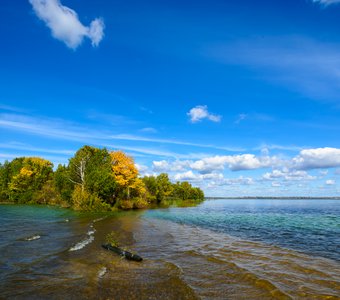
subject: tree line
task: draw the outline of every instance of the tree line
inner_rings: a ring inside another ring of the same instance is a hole
[[[204,197],[203,191],[187,182],[172,183],[165,172],[157,176],[146,176],[141,178],[132,158],[121,151],[109,151],[105,148],[102,149],[90,146],[82,146],[65,166],[60,164],[54,172],[52,162],[39,157],[20,157],[0,164],[0,201],[23,204],[45,204],[60,205],[64,207],[70,207],[76,210],[91,211],[108,211],[116,209],[130,209],[145,208],[156,205],[161,205],[173,200],[180,200],[196,202],[203,201]]]

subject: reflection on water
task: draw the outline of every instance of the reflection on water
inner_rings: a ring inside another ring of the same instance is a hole
[[[336,205],[332,209],[315,209],[315,204],[294,210],[291,205],[275,203],[275,207],[268,204],[241,205],[216,201],[208,202],[194,208],[179,208],[98,215],[82,215],[66,210],[36,207],[0,206],[0,298],[9,299],[176,299],[340,299],[340,263],[335,259],[295,251],[292,247],[282,248],[276,239],[268,239],[266,235],[257,233],[257,240],[246,234],[252,231],[243,229],[249,226],[256,230],[249,218],[250,212],[254,216],[260,231],[270,225],[275,232],[296,228],[296,232],[328,228],[322,238],[329,244],[338,247],[337,240],[327,241],[340,228]],[[107,233],[116,231],[120,244],[144,257],[143,263],[128,261],[100,247]],[[237,222],[242,229],[239,234],[232,234]],[[305,220],[297,222],[298,214]],[[321,214],[326,215],[327,222],[322,220]],[[286,214],[292,215],[293,222]],[[211,226],[215,221],[219,226]],[[27,240],[35,236],[41,238]],[[261,220],[260,213],[266,217]],[[314,214],[319,214],[317,221]],[[225,230],[230,225],[230,231]]]

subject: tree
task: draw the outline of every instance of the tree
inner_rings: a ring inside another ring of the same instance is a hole
[[[8,201],[9,199],[9,190],[8,185],[11,179],[10,172],[10,163],[7,161],[5,161],[4,164],[0,164],[0,201]]]
[[[69,160],[70,177],[69,180],[76,185],[80,186],[82,191],[84,191],[86,182],[85,181],[85,173],[87,165],[87,163],[94,149],[95,148],[93,148],[89,146],[84,146],[76,152],[75,156]]]
[[[8,201],[22,203],[57,204],[79,210],[93,211],[110,210],[114,207],[125,209],[142,208],[148,207],[151,201],[161,205],[175,198],[197,200],[203,200],[205,194],[198,188],[194,188],[187,182],[172,184],[167,174],[163,173],[159,175],[140,178],[133,159],[121,151],[108,152],[106,148],[102,149],[89,146],[82,146],[69,161],[69,165],[59,165],[53,173],[53,165],[50,161],[37,157],[22,157],[16,158],[10,162],[6,161],[0,165],[0,201]]]
[[[112,173],[111,167],[111,159],[110,155],[106,149],[101,149],[89,146],[84,146],[76,152],[75,156],[70,159],[68,169],[69,175],[69,179],[74,185],[79,187],[81,191],[84,195],[90,194],[91,195],[95,195],[104,202],[113,203],[113,196],[115,191],[116,185],[115,179]]]
[[[40,190],[45,183],[52,178],[53,170],[53,164],[49,161],[41,158],[35,157],[27,157],[19,159],[13,161],[13,164],[11,180],[8,186],[10,198],[15,202],[24,203],[34,201],[35,192],[36,193]]]
[[[62,205],[68,206],[72,205],[72,194],[74,189],[74,185],[75,185],[70,179],[70,174],[69,167],[59,164],[56,171],[54,173],[54,184],[55,188],[59,194],[62,201]]]
[[[138,170],[135,165],[133,158],[127,155],[121,151],[113,151],[110,153],[112,165],[112,171],[116,180],[120,194],[119,197],[130,199],[131,194],[136,197],[141,196],[146,192],[145,187],[143,181],[138,178]]]
[[[199,201],[204,199],[204,195],[202,191],[198,188],[194,188],[189,182],[183,181],[185,182],[178,182],[174,185],[173,196],[174,197],[183,200],[192,200]]]
[[[167,199],[171,194],[173,190],[173,186],[169,179],[169,178],[168,174],[164,173],[162,173],[156,177],[157,192],[156,197],[158,203],[159,203]]]

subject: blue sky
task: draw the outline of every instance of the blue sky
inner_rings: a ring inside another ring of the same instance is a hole
[[[134,157],[142,175],[168,172],[173,181],[188,180],[204,189],[207,196],[283,195],[320,196],[338,196],[340,192],[340,0],[244,1],[155,1],[25,0],[21,1],[4,1],[0,8],[1,25],[0,70],[0,162],[20,156],[43,156],[55,164],[66,163],[76,150],[85,144],[116,150],[124,150]]]

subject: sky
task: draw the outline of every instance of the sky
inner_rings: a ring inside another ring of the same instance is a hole
[[[0,73],[0,162],[22,156],[39,156],[51,160],[55,166],[66,163],[83,144],[124,151],[133,157],[141,175],[156,175],[166,171],[173,182],[186,180],[202,188],[207,196],[340,196],[340,0],[284,0],[205,1],[70,0],[29,0],[17,1],[3,0],[0,7],[1,28]]]

